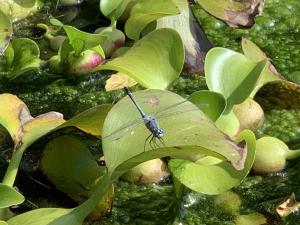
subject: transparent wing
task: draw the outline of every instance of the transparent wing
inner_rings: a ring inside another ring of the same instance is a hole
[[[183,100],[185,101],[178,102],[169,106],[166,107],[158,111],[146,112],[147,115],[150,115],[157,119],[157,120],[168,117],[178,114],[199,110],[199,108],[195,107],[190,107],[191,105],[189,104],[193,104],[188,100]],[[130,121],[111,133],[101,138],[104,139],[108,138],[112,140],[116,140],[122,137],[125,133],[129,133],[135,130],[137,127],[142,125],[145,126],[145,125],[143,120],[141,116],[140,118]],[[189,107],[185,108],[183,104],[189,103],[188,105]]]

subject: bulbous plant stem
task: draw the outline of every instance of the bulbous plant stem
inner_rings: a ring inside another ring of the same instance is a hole
[[[300,157],[300,149],[296,150],[287,150],[286,154],[286,158],[289,159],[294,159]]]
[[[13,186],[18,170],[20,164],[24,151],[26,148],[26,147],[22,145],[19,148],[15,148],[14,150],[10,161],[4,177],[2,181],[2,183],[11,187]]]
[[[106,174],[100,179],[99,179],[96,185],[95,191],[92,194],[90,198],[74,209],[74,213],[76,213],[79,217],[83,219],[87,217],[92,210],[96,207],[99,202],[107,192],[109,188],[112,184],[111,174]]]

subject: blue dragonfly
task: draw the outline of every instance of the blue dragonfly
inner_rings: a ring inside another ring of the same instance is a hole
[[[157,148],[162,146],[159,145],[165,146],[163,137],[164,138],[166,134],[164,129],[160,126],[158,120],[168,117],[173,116],[176,118],[176,115],[193,111],[199,111],[199,108],[193,104],[190,103],[189,100],[185,99],[182,101],[171,103],[165,107],[157,111],[147,113],[142,109],[137,101],[131,92],[128,88],[124,88],[124,91],[130,99],[134,106],[137,110],[139,114],[139,118],[137,119],[129,120],[129,122],[124,124],[120,126],[114,131],[113,131],[107,135],[105,135],[102,139],[108,138],[112,141],[120,139],[127,133],[134,133],[137,126],[144,125],[150,133],[146,139],[145,137],[144,147],[144,151],[148,140],[151,149]],[[161,143],[159,144],[157,143],[157,139]]]

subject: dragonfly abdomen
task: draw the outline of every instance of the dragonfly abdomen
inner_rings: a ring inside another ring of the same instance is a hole
[[[146,116],[143,118],[145,125],[149,131],[153,134],[154,137],[161,138],[164,136],[164,130],[159,127],[157,120],[153,117],[149,116]]]

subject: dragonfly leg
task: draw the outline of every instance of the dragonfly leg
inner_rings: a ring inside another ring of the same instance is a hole
[[[152,133],[145,139],[144,146],[144,151],[145,153],[147,141],[148,141],[150,137],[152,140],[151,136],[153,136]],[[152,148],[151,145],[151,139],[149,143],[151,148]]]
[[[163,138],[158,138],[158,139],[164,148],[165,147],[167,146],[165,144]]]

